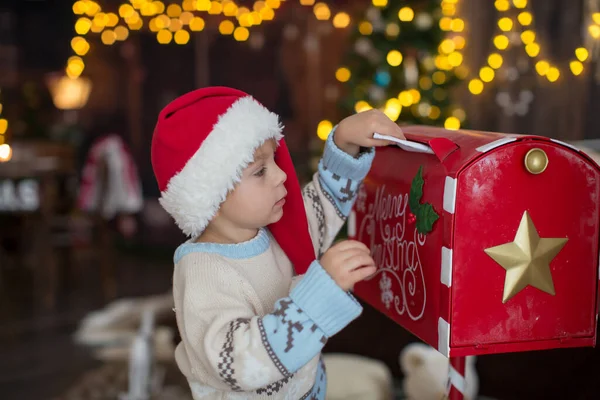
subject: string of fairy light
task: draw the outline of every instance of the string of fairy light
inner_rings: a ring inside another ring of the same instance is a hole
[[[208,17],[222,17],[217,29],[221,35],[230,36],[241,42],[248,40],[251,28],[260,25],[264,22],[273,20],[277,11],[284,0],[256,0],[251,7],[240,6],[233,0],[185,0],[166,5],[164,1],[140,0],[130,0],[120,5],[117,12],[104,12],[100,4],[92,0],[77,0],[73,5],[73,13],[78,16],[74,28],[76,34],[71,41],[71,46],[75,54],[67,60],[66,74],[73,79],[81,75],[86,67],[83,58],[90,50],[90,43],[86,36],[90,34],[100,35],[101,42],[108,46],[127,40],[131,31],[139,31],[145,27],[156,35],[157,43],[164,44],[174,43],[185,46],[190,40],[190,33],[204,31]],[[299,0],[300,5],[313,7],[314,16],[319,20],[330,20],[335,28],[346,28],[350,23],[350,16],[345,12],[341,11],[334,14],[327,4],[313,0]]]
[[[412,112],[431,119],[436,120],[440,118],[441,110],[436,106],[421,102],[421,90],[429,90],[433,84],[442,85],[448,78],[448,73],[453,73],[461,79],[466,79],[469,70],[463,65],[463,51],[466,45],[466,40],[463,34],[465,29],[465,23],[463,19],[457,16],[458,8],[458,0],[442,0],[441,5],[442,16],[439,21],[440,29],[447,33],[438,46],[438,53],[433,57],[424,59],[424,63],[435,65],[434,72],[429,75],[421,76],[418,81],[418,88],[410,88],[402,91],[396,96],[388,99],[381,109],[390,119],[397,121],[404,106],[411,107]],[[398,21],[388,23],[385,28],[386,36],[395,37],[400,33],[400,24],[415,22],[415,11],[409,6],[404,6],[398,12]],[[448,129],[459,129],[466,116],[465,111],[459,107],[455,107],[450,115],[444,122],[444,126]],[[386,61],[392,67],[399,67],[405,59],[400,50],[390,50],[386,56]],[[317,126],[317,134],[320,139],[325,140],[331,131],[333,124],[328,120],[322,120]],[[335,79],[341,83],[349,81],[352,73],[347,66],[340,66],[335,73]],[[369,36],[373,31],[373,25],[367,20],[358,22],[358,30],[362,36]],[[366,100],[360,100],[354,105],[357,113],[373,108]],[[372,0],[373,6],[382,8],[388,6],[388,0]],[[444,98],[448,95],[443,88],[437,88],[434,92],[434,97]]]
[[[537,74],[551,83],[557,82],[562,74],[561,68],[544,57],[545,53],[535,29],[534,17],[528,0],[512,0],[512,5],[509,0],[496,0],[494,6],[498,12],[497,27],[498,31],[493,39],[494,51],[487,56],[487,65],[479,69],[478,77],[470,79],[468,86],[470,92],[476,96],[483,92],[485,85],[493,82],[496,76],[495,71],[499,69],[503,63],[502,53],[510,47],[511,41],[508,35],[519,34],[518,45],[524,46],[524,50],[534,63]],[[590,63],[590,49],[584,46],[580,46],[574,50],[573,58],[569,62],[569,69],[573,76],[580,76],[584,71],[585,67],[584,63]],[[600,12],[593,12],[592,20],[588,26],[587,33],[594,40],[600,39]]]

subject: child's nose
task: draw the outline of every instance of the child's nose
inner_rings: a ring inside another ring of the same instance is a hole
[[[280,185],[283,184],[287,180],[287,176],[285,172],[280,168],[278,166],[279,173],[277,182],[279,186]]]

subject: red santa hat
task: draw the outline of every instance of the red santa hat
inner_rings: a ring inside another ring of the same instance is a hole
[[[207,87],[190,92],[174,100],[161,111],[153,134],[151,154],[154,173],[161,193],[160,204],[173,218],[184,234],[194,237],[202,232],[214,216],[227,195],[241,179],[242,170],[253,161],[254,151],[270,138],[279,142],[276,152],[276,162],[287,175],[285,186],[288,193],[282,218],[268,228],[293,264],[298,274],[304,273],[315,256],[309,232],[301,190],[290,155],[282,135],[282,126],[277,115],[271,112],[249,95],[239,90],[223,87]]]

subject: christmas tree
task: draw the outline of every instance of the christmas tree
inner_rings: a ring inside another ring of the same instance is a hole
[[[343,116],[373,108],[381,109],[393,120],[405,124],[435,125],[453,129],[464,127],[466,118],[464,111],[452,102],[449,90],[467,76],[461,52],[465,45],[465,40],[463,35],[464,21],[456,16],[456,0],[372,0],[372,4],[356,19],[355,30],[352,35],[352,44],[341,66],[336,72],[336,79],[344,84],[344,93],[339,103]]]

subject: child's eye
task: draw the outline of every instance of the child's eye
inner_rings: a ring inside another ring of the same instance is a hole
[[[266,171],[266,167],[262,167],[261,169],[254,174],[254,176],[260,177],[264,176],[264,175]]]

